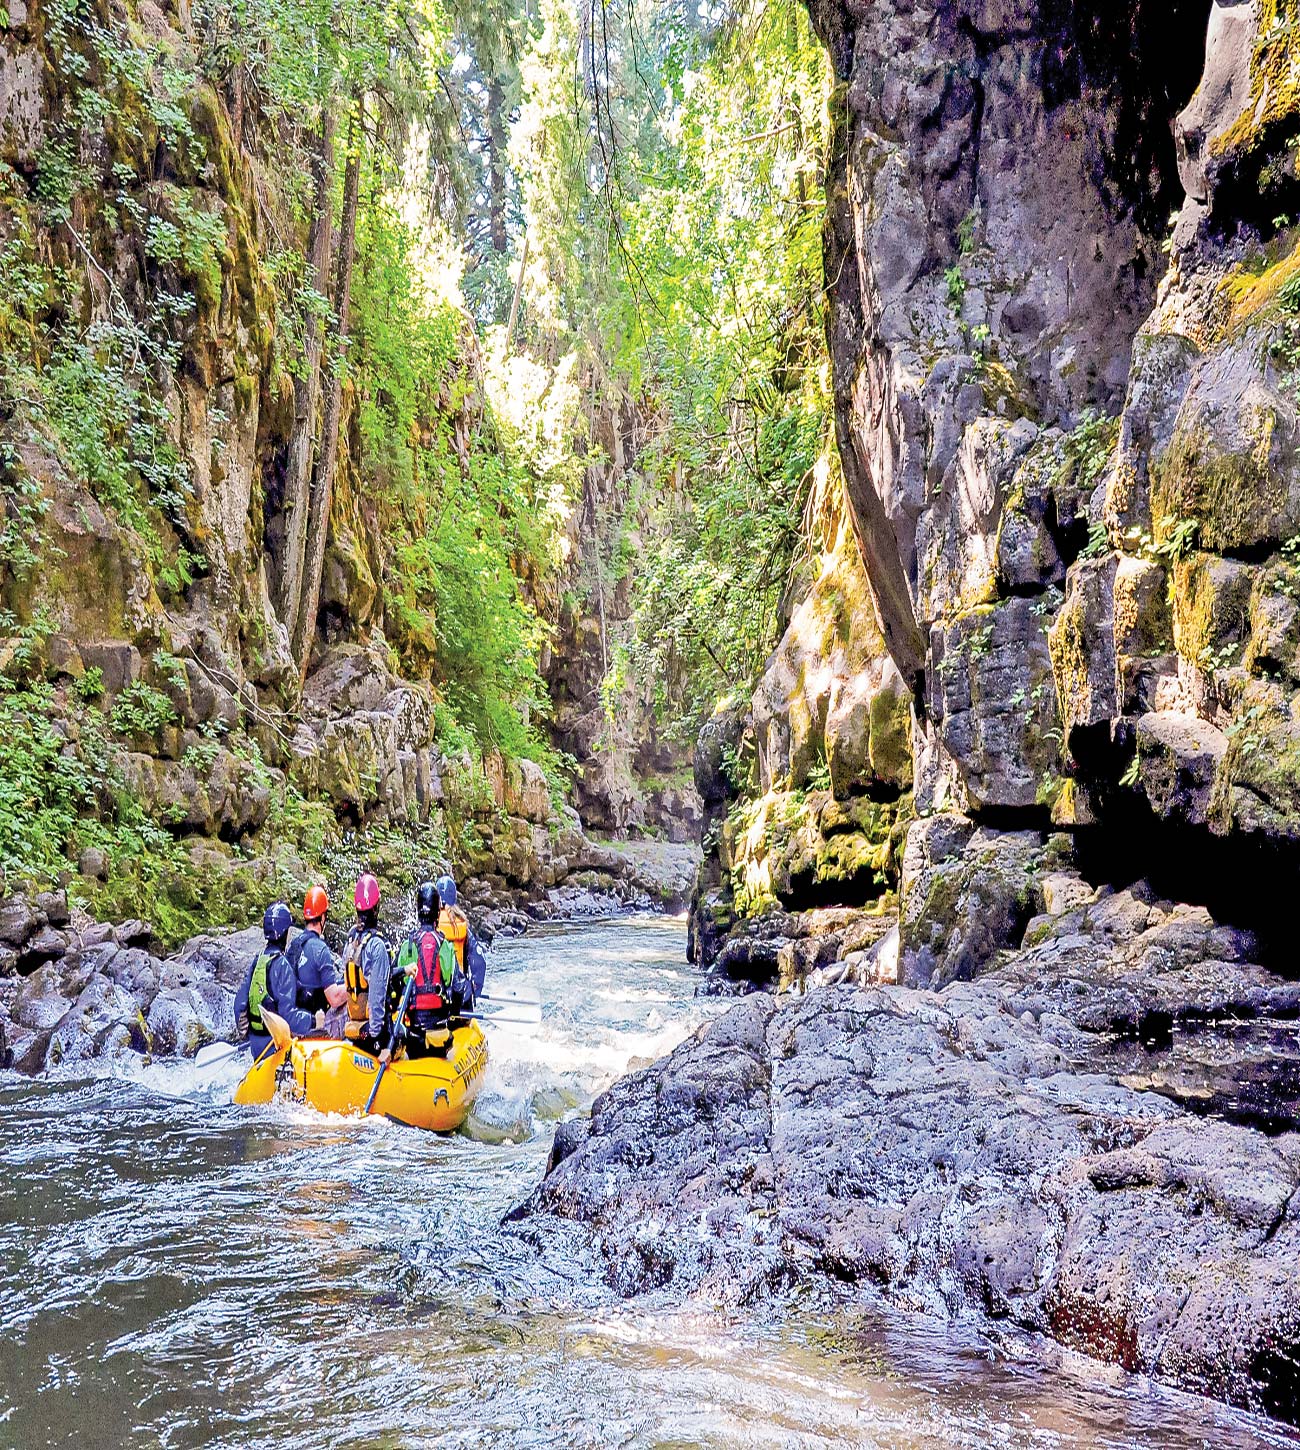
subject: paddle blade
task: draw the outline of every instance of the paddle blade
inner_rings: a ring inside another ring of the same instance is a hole
[[[282,1017],[263,1007],[260,1014],[276,1049],[281,1050],[288,1048],[292,1040],[292,1034],[288,1024]]]
[[[541,998],[538,989],[526,986],[495,985],[490,989],[486,989],[478,995],[478,1001],[493,1003],[509,1003],[541,1008]]]
[[[209,1044],[202,1048],[196,1055],[193,1061],[195,1067],[203,1069],[227,1060],[239,1050],[239,1044],[219,1042]]]

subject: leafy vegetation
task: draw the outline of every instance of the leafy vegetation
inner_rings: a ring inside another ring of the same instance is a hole
[[[203,916],[178,805],[152,808],[132,793],[129,752],[190,770],[199,786],[232,755],[272,804],[266,826],[223,844],[233,882],[255,856],[286,872],[341,850],[339,821],[300,793],[267,739],[291,740],[314,652],[328,635],[380,642],[395,673],[429,686],[437,735],[449,757],[531,756],[559,789],[566,764],[549,743],[542,662],[561,600],[601,618],[604,707],[612,729],[633,699],[654,710],[667,733],[691,736],[719,692],[751,684],[779,635],[799,573],[814,570],[810,501],[836,489],[822,311],[822,163],[830,77],[802,8],[574,6],[566,0],[428,0],[398,8],[379,0],[197,0],[184,35],[94,0],[53,0],[39,38],[61,83],[31,167],[0,172],[0,563],[11,617],[0,688],[16,727],[4,751],[0,859],[11,873],[49,883],[88,845],[107,856],[108,880],[77,888],[124,907],[133,890],[160,895],[177,931]],[[59,568],[76,580],[100,569],[120,614],[102,634],[132,638],[147,659],[143,677],[124,687],[98,667],[60,667],[46,646],[70,625]],[[194,622],[227,607],[258,686],[217,677],[237,704],[218,721],[193,718]],[[259,449],[247,519],[216,519],[234,448]],[[272,621],[227,545],[242,529],[265,569]],[[365,619],[341,620],[328,592],[338,579],[373,603]],[[63,540],[89,538],[104,556],[60,558],[49,513],[55,505]],[[49,593],[60,618],[35,618],[33,601]]]
[[[521,342],[542,357],[572,356],[591,381],[592,408],[617,421],[618,451],[635,455],[635,471],[620,502],[624,534],[588,551],[581,576],[587,597],[598,614],[635,557],[632,622],[625,636],[606,640],[606,703],[649,698],[667,729],[691,737],[714,698],[753,679],[781,631],[783,603],[804,552],[804,510],[816,477],[832,470],[821,279],[822,161],[829,80],[826,58],[802,9],[743,3],[723,13],[663,7],[643,14],[612,4],[590,13],[546,0],[541,32],[522,63],[523,103],[514,139],[527,223]],[[570,82],[574,54],[583,56],[589,83],[577,94]]]

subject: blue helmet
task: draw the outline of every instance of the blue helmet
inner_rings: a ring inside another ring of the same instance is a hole
[[[292,917],[288,906],[280,902],[269,905],[264,914],[263,923],[264,935],[268,941],[279,940],[287,935],[292,925]]]
[[[450,875],[443,875],[437,879],[434,885],[443,905],[454,907],[457,903],[457,894],[455,882]]]

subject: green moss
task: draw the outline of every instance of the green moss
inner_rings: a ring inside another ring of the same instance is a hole
[[[1251,88],[1249,97],[1235,123],[1212,143],[1212,153],[1219,156],[1256,149],[1265,143],[1270,131],[1292,127],[1300,117],[1300,21],[1294,0],[1260,0],[1257,35],[1250,63]]]
[[[1263,831],[1269,835],[1292,840],[1300,839],[1300,735],[1292,724],[1252,717],[1257,711],[1240,712],[1229,730],[1229,745],[1218,770],[1210,809],[1221,830]]]
[[[1270,530],[1288,501],[1285,481],[1272,469],[1270,458],[1277,419],[1272,412],[1260,408],[1255,415],[1256,435],[1248,452],[1225,452],[1206,429],[1184,429],[1177,434],[1168,452],[1152,466],[1152,521],[1157,529],[1171,520],[1195,519],[1199,525],[1199,543],[1212,551],[1229,552],[1254,546],[1268,539]]]
[[[1248,634],[1252,575],[1246,567],[1205,553],[1198,553],[1175,563],[1172,576],[1172,583],[1175,646],[1185,660],[1203,666],[1208,656],[1221,654],[1225,646],[1243,641]]]
[[[1081,601],[1075,600],[1066,603],[1060,611],[1049,633],[1049,646],[1058,698],[1063,702],[1082,702],[1090,696],[1091,685],[1090,680],[1089,655],[1085,630],[1085,612]],[[1070,713],[1069,704],[1066,703],[1066,714]]]
[[[871,697],[869,712],[869,761],[874,778],[882,782],[904,786],[910,785],[913,774],[910,701],[905,694],[882,689]]]

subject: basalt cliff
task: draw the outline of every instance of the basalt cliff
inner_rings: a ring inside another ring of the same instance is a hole
[[[589,1223],[611,1280],[628,1292],[670,1284],[743,1298],[819,1275],[927,1312],[1001,1318],[1099,1358],[1296,1422],[1300,1400],[1300,1044],[1291,905],[1300,854],[1300,13],[1289,3],[819,3],[809,8],[836,70],[824,266],[842,488],[822,500],[832,544],[753,697],[723,701],[695,753],[708,851],[692,908],[691,949],[713,991],[751,994],[665,1061],[624,1080],[557,1136],[552,1169],[526,1209]]]

